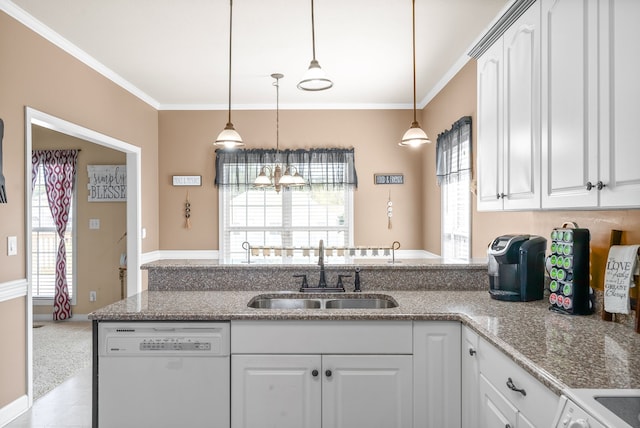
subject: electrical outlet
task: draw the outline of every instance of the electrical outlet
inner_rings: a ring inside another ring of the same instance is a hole
[[[90,291],[89,296],[89,301],[91,302],[95,302],[97,298],[97,292],[95,291]]]
[[[91,218],[93,219],[89,219],[89,229],[93,230],[97,230],[100,229],[100,219],[99,219]]]

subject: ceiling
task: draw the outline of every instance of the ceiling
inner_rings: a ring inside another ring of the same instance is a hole
[[[351,109],[356,108],[410,108],[412,103],[411,0],[315,0],[316,58],[333,81],[335,87],[321,92],[306,92],[295,88],[312,59],[311,26],[311,6],[309,0],[236,0],[233,5],[232,105],[234,109],[272,109],[275,105],[275,93],[270,75],[276,71],[285,75],[280,84],[280,108],[308,109],[313,108]],[[228,101],[229,0],[12,0],[5,2],[27,17],[40,32],[158,109],[226,109]],[[468,50],[512,0],[416,0],[417,99],[420,106],[436,93],[444,79],[463,64]]]

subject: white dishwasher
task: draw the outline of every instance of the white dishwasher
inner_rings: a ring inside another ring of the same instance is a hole
[[[230,427],[230,326],[228,322],[100,322],[98,329],[97,394],[97,420],[99,428],[184,427],[196,428],[200,427],[225,428]]]

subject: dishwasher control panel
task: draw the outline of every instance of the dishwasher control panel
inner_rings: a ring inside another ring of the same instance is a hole
[[[228,356],[230,347],[229,328],[229,323],[100,323],[99,345],[101,356],[138,356],[161,355],[186,356]]]

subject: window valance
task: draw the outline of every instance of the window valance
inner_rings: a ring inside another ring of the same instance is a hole
[[[464,116],[453,124],[451,129],[439,134],[437,138],[436,153],[436,169],[438,185],[456,178],[460,173],[471,169],[471,116]]]
[[[280,164],[284,173],[287,166],[294,166],[308,185],[302,188],[321,186],[327,188],[346,186],[352,186],[357,187],[357,176],[355,168],[354,149],[343,149],[333,148],[329,149],[318,148],[312,149],[279,150],[271,149],[216,149],[216,169],[215,186],[236,186],[240,188],[252,188],[254,181],[264,166],[272,167],[276,164]]]

